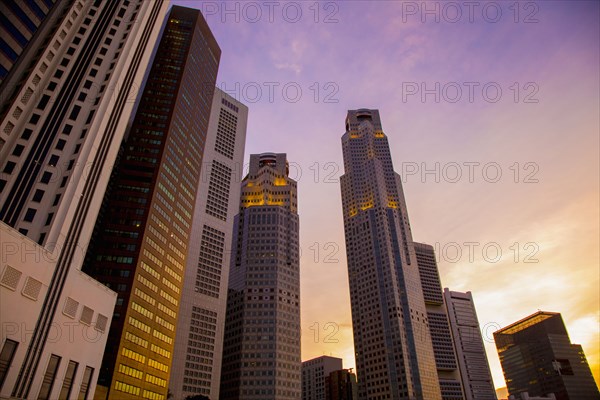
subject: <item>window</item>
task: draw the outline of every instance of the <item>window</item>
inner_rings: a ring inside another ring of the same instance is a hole
[[[43,174],[41,179],[41,183],[47,184],[49,183],[52,176],[52,173],[47,171],[46,170]]]
[[[79,397],[78,395],[78,400],[87,400],[89,389],[93,374],[94,370],[94,369],[88,366],[86,366],[86,367],[80,388]]]
[[[65,400],[69,399],[71,391],[73,385],[73,381],[77,371],[78,363],[73,361],[69,361],[66,373],[64,378],[62,387],[59,396],[59,400]]]
[[[70,115],[69,119],[74,120],[76,120],[82,107],[75,105]]]
[[[58,368],[60,363],[61,357],[56,355],[52,354],[49,361],[43,380],[41,388],[38,396],[38,400],[48,400],[53,386]]]
[[[42,199],[44,194],[44,191],[39,189],[37,189],[32,199],[32,201],[37,202],[39,203]]]
[[[47,226],[51,223],[54,213],[49,213],[47,217],[47,219],[45,223],[45,226]]]
[[[22,134],[21,137],[22,139],[27,140],[28,140],[33,132],[31,129],[25,129]]]
[[[16,163],[10,161],[8,162],[7,162],[3,171],[4,173],[11,174],[13,171],[16,165]]]
[[[92,121],[93,117],[95,113],[95,110],[91,110],[89,113],[85,123],[88,124],[90,124]]]
[[[41,116],[37,114],[33,114],[29,122],[32,124],[37,124],[38,120],[39,122],[40,117]]]
[[[58,205],[58,204],[60,200],[61,194],[57,194],[54,199],[52,206],[54,206]]]
[[[43,110],[45,109],[50,99],[50,96],[48,95],[43,95],[41,100],[40,101],[37,106],[38,109]]]
[[[66,141],[62,139],[59,139],[57,143],[56,148],[58,150],[63,150],[66,144]]]
[[[28,208],[24,218],[24,221],[28,222],[32,222],[36,214],[37,210],[30,208]]]
[[[17,157],[21,155],[24,149],[24,147],[23,145],[17,144],[14,149],[12,155],[17,156]]]
[[[48,165],[54,167],[58,165],[59,157],[58,155],[51,155],[50,159],[49,160]]]
[[[18,346],[18,342],[8,339],[7,339],[4,344],[0,353],[0,389],[1,389],[5,380],[8,371],[10,367],[15,353]]]

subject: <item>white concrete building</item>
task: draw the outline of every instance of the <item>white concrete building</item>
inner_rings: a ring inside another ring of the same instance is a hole
[[[168,7],[167,1],[122,0],[106,2],[77,0],[56,2],[45,19],[39,21],[38,36],[33,36],[2,82],[3,94],[0,117],[0,324],[0,355],[0,399],[23,399],[92,398],[116,295],[80,271],[90,237],[115,158],[134,107],[137,90],[141,84]],[[18,25],[20,20],[3,5],[0,11]],[[25,8],[27,2],[15,2]]]
[[[196,202],[179,311],[177,329],[169,387],[175,399],[183,399],[189,395],[204,395],[213,399],[219,399],[221,365],[231,250],[234,217],[239,212],[240,192],[248,113],[247,107],[216,87],[203,157],[201,180],[196,198]]]
[[[445,287],[444,297],[457,357],[466,400],[496,400],[497,398],[484,345],[471,291],[466,293],[451,291]]]

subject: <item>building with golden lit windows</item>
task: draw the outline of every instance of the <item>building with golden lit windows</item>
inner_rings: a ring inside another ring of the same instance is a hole
[[[394,170],[387,138],[383,131],[378,110],[360,109],[348,111],[342,143],[345,173],[341,178],[342,202],[349,278],[359,399],[417,399],[442,400],[428,318],[400,176]]]
[[[290,399],[299,400],[301,396],[300,321],[299,230],[297,208],[297,183],[288,176],[289,170],[286,154],[264,153],[251,155],[249,173],[242,181],[240,209],[235,219],[228,296],[221,380],[221,399],[240,399],[273,400]]]
[[[107,190],[86,259],[84,270],[115,291],[118,295],[98,382],[97,398],[162,400],[167,398],[179,307],[197,190],[201,180],[201,170],[213,94],[215,85],[220,56],[220,49],[199,10],[173,6],[170,11],[130,130],[123,144]]]

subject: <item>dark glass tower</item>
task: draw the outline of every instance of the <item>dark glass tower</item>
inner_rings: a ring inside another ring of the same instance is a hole
[[[439,400],[441,395],[428,319],[400,176],[394,170],[388,142],[382,128],[378,110],[361,109],[348,111],[342,143],[345,172],[341,179],[344,224],[348,267],[359,397],[363,399],[416,399]]]
[[[531,396],[543,396],[551,393],[559,400],[600,400],[600,395],[581,346],[571,343],[561,315],[557,313],[539,311],[494,333],[494,338],[503,370],[509,394],[518,399],[522,399],[521,394],[526,392]]]
[[[215,85],[220,56],[220,50],[205,21],[198,10],[174,6],[170,12],[130,131],[122,146],[119,160],[113,172],[86,260],[85,271],[117,292],[118,296],[98,384],[98,392],[103,385],[111,398],[128,399],[146,398],[166,399],[184,270],[197,189],[200,182],[200,173],[213,93],[207,89]]]
[[[251,399],[260,400],[301,399],[300,322],[299,237],[297,206],[297,183],[288,176],[288,165],[285,154],[264,153],[251,155],[249,173],[243,180],[239,215],[235,217],[233,247],[227,306],[221,380],[221,399]]]

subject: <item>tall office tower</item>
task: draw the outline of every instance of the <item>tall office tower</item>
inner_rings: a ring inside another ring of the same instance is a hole
[[[118,296],[97,386],[111,398],[126,399],[141,398],[166,399],[173,352],[176,325],[196,194],[199,184],[213,91],[218,69],[220,50],[206,23],[198,10],[174,6],[169,13],[131,128],[124,142],[106,193],[86,258],[84,271],[117,292]]]
[[[451,330],[456,352],[466,400],[493,400],[497,399],[478,320],[471,291],[464,293],[451,291],[446,288],[444,292],[444,298],[447,309]]]
[[[264,153],[251,155],[249,173],[242,181],[240,211],[235,218],[231,268],[230,272],[221,379],[221,399],[301,399],[300,322],[299,249],[299,224],[297,210],[297,183],[288,176],[289,169],[285,154]]]
[[[350,369],[342,369],[340,370],[332,371],[326,376],[325,380],[326,394],[324,400],[358,400],[358,388],[356,376]]]
[[[427,318],[429,322],[429,328],[432,340],[435,359],[443,400],[464,400],[461,378],[455,352],[442,289],[434,248],[427,244],[414,242],[414,246],[427,313]]]
[[[80,270],[109,175],[134,107],[135,89],[142,81],[168,7],[165,1],[60,1],[50,9],[51,1],[2,1],[2,27],[13,25],[10,35],[24,35],[22,50],[14,62],[2,83],[0,127],[0,300],[1,337],[0,392],[1,397],[50,399],[93,396],[116,294],[84,274]],[[12,37],[1,35],[6,44]],[[40,14],[34,22],[35,9]]]
[[[441,399],[441,395],[426,309],[400,176],[394,172],[388,142],[382,128],[378,110],[361,109],[348,111],[345,133],[342,138],[345,174],[341,178],[343,211],[348,267],[359,395],[360,399]]]
[[[326,383],[326,379],[332,371],[342,370],[343,366],[342,359],[328,356],[323,356],[302,362],[302,367],[301,371],[302,377],[302,400],[325,400],[327,390]]]
[[[560,313],[539,311],[494,333],[494,337],[509,393],[514,398],[524,400],[526,391],[531,396],[543,396],[554,394],[557,400],[600,400],[600,395],[581,345],[572,344]]]
[[[203,395],[213,399],[219,399],[221,363],[229,271],[234,217],[239,212],[240,191],[248,112],[248,108],[217,88],[214,96],[203,158],[201,181],[197,194],[179,311],[169,387],[174,399],[183,399],[190,395]]]

